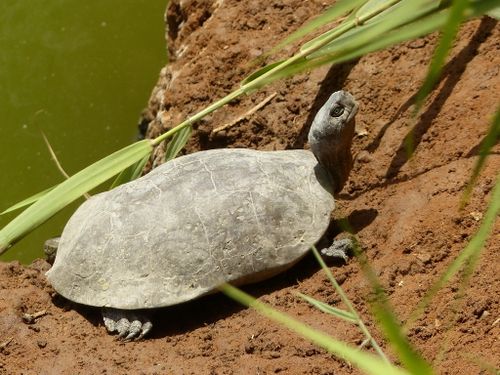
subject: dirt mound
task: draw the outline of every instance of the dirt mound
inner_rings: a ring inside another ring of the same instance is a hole
[[[360,104],[354,150],[357,156],[349,182],[340,197],[336,218],[348,218],[382,281],[400,319],[404,321],[435,279],[465,246],[478,227],[500,167],[499,149],[497,145],[473,192],[471,203],[462,212],[457,207],[496,105],[500,102],[500,29],[494,20],[486,18],[467,23],[461,31],[441,80],[426,103],[422,117],[415,123],[411,121],[412,100],[424,76],[438,35],[432,35],[334,68],[325,68],[284,81],[235,101],[197,124],[186,152],[217,147],[248,147],[268,150],[305,147],[305,137],[314,114],[331,92],[343,88],[354,94]],[[156,328],[147,341],[122,343],[106,333],[97,311],[76,305],[57,296],[43,278],[48,265],[41,260],[28,267],[13,263],[0,263],[0,374],[272,374],[320,374],[359,373],[341,360],[219,294],[157,312],[153,319]],[[250,2],[228,1],[171,1],[168,16],[171,64],[163,69],[147,110],[143,115],[143,124],[150,123],[148,136],[154,136],[231,91],[256,66],[249,63],[327,6],[323,2],[291,0],[286,2],[255,0]],[[443,289],[409,333],[410,339],[441,374],[478,374],[485,363],[499,367],[499,309],[500,279],[498,275],[500,228],[498,221],[463,298],[455,298],[459,285],[456,279]],[[292,294],[297,290],[337,306],[340,302],[312,257],[307,257],[293,269],[266,282],[246,287],[247,292],[323,331],[352,344],[359,344],[363,338],[356,328],[313,309]],[[393,356],[374,324],[366,301],[371,291],[354,258],[345,266],[332,266],[333,272],[387,353]],[[405,137],[413,133],[417,151],[411,160],[406,159]],[[243,115],[270,96],[269,102],[252,114]],[[227,125],[223,131],[212,130]]]

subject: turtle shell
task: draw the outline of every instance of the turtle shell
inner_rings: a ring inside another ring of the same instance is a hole
[[[72,301],[93,306],[127,309],[155,308],[181,303],[212,292],[224,281],[239,284],[261,280],[280,272],[297,262],[323,234],[328,226],[334,205],[331,187],[324,171],[311,152],[306,150],[262,151],[243,149],[218,149],[195,153],[172,160],[155,169],[146,176],[95,196],[82,204],[67,223],[61,238],[54,265],[47,273],[47,277],[57,292]]]

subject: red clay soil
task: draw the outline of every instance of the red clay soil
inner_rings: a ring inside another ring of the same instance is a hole
[[[354,149],[357,156],[348,184],[338,198],[337,219],[348,219],[381,281],[400,320],[405,322],[430,286],[463,249],[479,227],[500,168],[499,146],[495,147],[473,191],[471,202],[463,211],[458,206],[500,96],[500,29],[494,19],[484,18],[463,25],[439,84],[427,101],[419,120],[411,121],[412,100],[424,76],[438,36],[434,34],[339,66],[324,68],[280,82],[237,100],[198,123],[185,152],[218,147],[244,147],[268,150],[305,147],[305,137],[314,114],[331,92],[343,88],[351,92],[360,103]],[[43,276],[49,265],[41,260],[27,267],[16,262],[0,264],[0,374],[359,374],[344,361],[222,295],[216,295],[155,312],[153,333],[144,341],[123,343],[106,333],[97,310],[73,304],[56,295]],[[228,0],[224,1],[171,1],[167,16],[171,64],[163,70],[142,123],[151,122],[148,136],[154,136],[230,92],[256,65],[248,64],[325,8],[332,1],[245,1]],[[500,227],[498,219],[477,267],[461,296],[460,280],[455,277],[436,296],[420,318],[409,327],[408,337],[421,354],[442,374],[487,374],[486,367],[500,367],[500,276],[499,267]],[[300,291],[338,307],[344,307],[311,255],[287,272],[268,281],[243,288],[250,294],[320,330],[355,346],[364,339],[357,328],[312,308],[293,294]],[[330,268],[391,360],[398,360],[376,326],[368,302],[373,293],[354,257],[346,265],[330,264]],[[405,154],[405,137],[413,133],[416,155],[409,161]],[[269,103],[251,114],[238,118],[273,94]],[[47,313],[27,322],[23,314]],[[334,225],[326,237],[332,237],[340,231]],[[226,124],[232,125],[218,133],[211,130]],[[295,49],[287,48],[282,56],[289,56]]]

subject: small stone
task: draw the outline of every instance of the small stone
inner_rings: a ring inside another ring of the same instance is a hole
[[[481,319],[485,318],[491,314],[487,311],[489,310],[484,310],[481,315],[480,318]]]
[[[479,212],[473,211],[475,212],[471,212],[470,215],[475,221],[479,221],[481,220],[483,216],[481,212]]]
[[[38,347],[41,348],[45,348],[47,346],[47,342],[44,340],[38,340],[37,343]]]
[[[427,253],[422,253],[424,254],[416,254],[416,258],[420,260],[422,263],[427,264],[431,262],[431,255]]]
[[[357,136],[362,137],[367,136],[369,134],[367,130],[365,129],[367,128],[359,128],[361,129],[356,129],[355,132]]]
[[[280,358],[281,356],[281,354],[279,352],[275,351],[274,351],[270,353],[270,357],[273,358]]]
[[[312,356],[316,354],[317,353],[316,349],[312,348],[309,349],[305,352],[306,356]]]
[[[227,132],[224,130],[220,130],[220,131],[213,133],[212,138],[221,140],[227,138]]]
[[[412,49],[419,49],[425,47],[426,43],[427,45],[427,40],[423,39],[417,39],[408,43],[408,47]]]
[[[362,163],[368,163],[372,161],[373,161],[373,156],[367,151],[364,150],[359,152],[356,158],[356,160]]]
[[[29,324],[34,324],[38,318],[42,317],[47,314],[47,311],[43,310],[31,314],[29,313],[25,313],[22,315],[22,319],[24,323]]]
[[[22,319],[25,324],[31,324],[35,323],[35,319],[32,314],[25,313],[22,315]]]

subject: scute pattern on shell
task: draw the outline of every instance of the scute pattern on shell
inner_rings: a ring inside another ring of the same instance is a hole
[[[223,281],[234,281],[242,283],[260,280],[274,275],[298,261],[323,234],[329,223],[334,201],[324,172],[311,152],[304,150],[274,151],[270,152],[241,149],[219,149],[199,152],[175,159],[157,168],[144,177],[107,192],[99,194],[82,204],[67,224],[61,239],[55,264],[47,275],[55,290],[70,300],[87,305],[131,309],[160,307],[176,304],[211,292]]]

